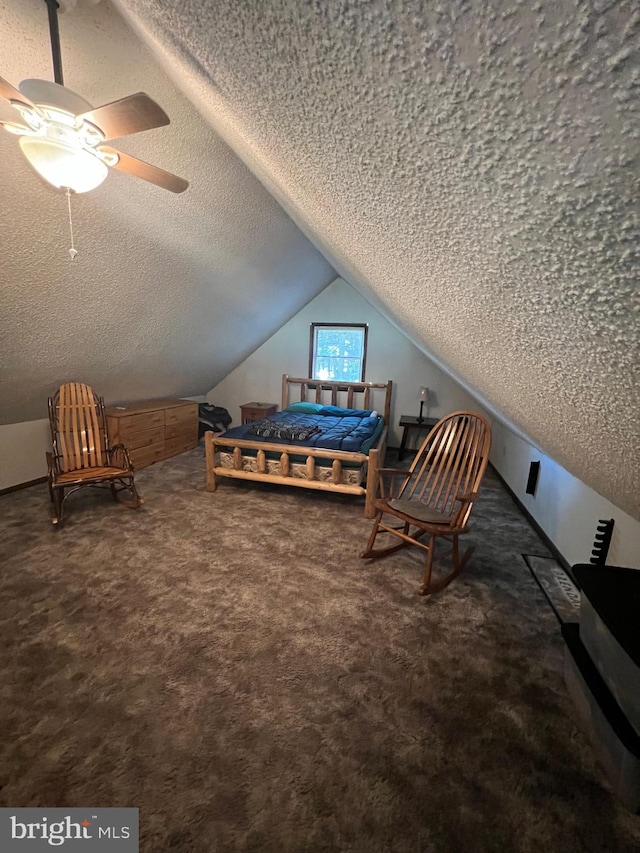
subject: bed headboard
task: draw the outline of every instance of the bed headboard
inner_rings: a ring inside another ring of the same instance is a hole
[[[382,383],[364,382],[346,382],[318,380],[309,378],[294,378],[284,373],[282,379],[282,409],[286,408],[291,402],[308,401],[345,408],[374,409],[384,416],[385,424],[389,424],[391,412],[392,379]]]

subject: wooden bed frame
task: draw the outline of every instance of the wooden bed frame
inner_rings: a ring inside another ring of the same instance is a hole
[[[282,410],[296,400],[313,402],[345,408],[375,409],[384,417],[385,425],[376,445],[370,449],[369,454],[281,444],[254,440],[229,438],[207,431],[205,435],[207,491],[216,491],[218,477],[241,479],[349,494],[365,496],[365,517],[372,519],[378,481],[378,468],[383,467],[389,425],[393,384],[391,380],[383,383],[322,381],[305,378],[291,378],[285,373],[282,378]],[[359,472],[359,482],[345,482],[345,472],[352,472],[356,466]],[[382,406],[374,406],[374,394],[376,390],[385,398]],[[307,458],[304,465],[291,463],[291,456]],[[316,466],[316,460],[331,460],[331,466]],[[279,460],[267,459],[266,452],[279,453]],[[343,470],[345,462],[354,467]],[[244,455],[244,450],[253,451],[248,455]],[[223,456],[227,464],[222,464]]]

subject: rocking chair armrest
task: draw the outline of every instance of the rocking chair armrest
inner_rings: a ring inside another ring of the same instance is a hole
[[[460,495],[456,496],[455,500],[461,502],[461,503],[470,502],[474,501],[478,494],[477,490]]]
[[[455,499],[460,505],[454,513],[453,513],[451,521],[452,526],[459,527],[460,519],[470,510],[470,506],[478,495],[477,490],[457,496]]]
[[[382,498],[392,498],[394,495],[394,490],[393,486],[397,479],[401,477],[405,480],[411,475],[411,471],[392,468],[378,468],[380,496]],[[389,475],[389,495],[386,494],[385,481],[385,475]]]
[[[111,463],[117,467],[133,469],[132,464],[127,449],[124,444],[117,444],[108,449],[108,453]]]

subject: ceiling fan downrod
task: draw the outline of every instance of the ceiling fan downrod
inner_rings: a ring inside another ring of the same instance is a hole
[[[59,7],[58,0],[44,0],[48,10],[49,29],[52,57],[54,76],[54,81],[60,85],[64,85],[63,78],[61,52],[57,11]]]

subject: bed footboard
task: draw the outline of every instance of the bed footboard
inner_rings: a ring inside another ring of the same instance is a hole
[[[378,481],[378,470],[384,463],[387,429],[385,428],[376,448],[371,449],[368,456],[360,453],[294,446],[242,439],[225,438],[210,432],[205,432],[206,472],[206,489],[211,492],[216,491],[219,477],[257,481],[339,493],[365,496],[365,517],[370,518],[374,516],[374,503]],[[354,472],[358,472],[355,481],[350,481]],[[301,457],[305,459],[304,463],[294,462]]]

